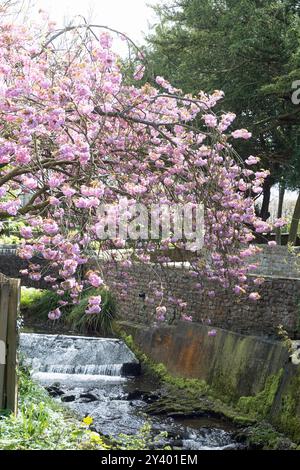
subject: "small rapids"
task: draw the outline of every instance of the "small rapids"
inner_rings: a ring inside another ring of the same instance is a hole
[[[84,366],[80,365],[76,366],[77,365],[46,365],[39,368],[40,372],[48,372],[54,374],[72,374],[81,375],[114,376],[121,376],[122,372],[123,364],[109,364],[97,365],[89,364]]]

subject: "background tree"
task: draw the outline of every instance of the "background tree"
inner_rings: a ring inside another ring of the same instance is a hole
[[[222,110],[229,110],[237,114],[239,126],[248,128],[253,134],[253,140],[238,147],[239,153],[245,157],[251,153],[262,157],[264,166],[270,170],[270,176],[265,180],[260,215],[265,221],[269,215],[270,190],[273,184],[279,181],[289,187],[289,172],[293,171],[294,159],[298,155],[295,146],[295,133],[299,133],[300,106],[292,103],[292,82],[300,77],[299,44],[299,2],[291,0],[274,0],[266,2],[259,0],[173,0],[156,7],[159,22],[153,35],[149,37],[149,59],[156,74],[164,75],[185,92],[197,93],[199,89],[213,90],[220,89],[225,92],[225,99],[221,102]]]

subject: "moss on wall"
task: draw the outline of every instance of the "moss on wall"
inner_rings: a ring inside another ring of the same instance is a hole
[[[223,339],[220,349],[222,352],[219,359],[214,364],[213,372],[210,383],[213,389],[222,396],[222,399],[228,403],[235,402],[239,397],[239,390],[242,380],[246,383],[247,371],[250,365],[246,358],[249,356],[249,351],[253,349],[253,343],[246,337],[242,340],[233,335],[228,334],[225,340]],[[217,345],[215,349],[219,349]]]
[[[180,377],[176,377],[169,373],[165,365],[161,363],[156,363],[144,353],[141,350],[136,344],[132,336],[127,334],[119,328],[116,328],[116,332],[133,352],[142,364],[145,372],[155,376],[164,387],[164,394],[159,400],[148,407],[147,412],[150,414],[166,414],[170,416],[178,416],[182,415],[189,416],[196,416],[207,415],[219,417],[223,419],[227,419],[237,424],[244,425],[250,425],[257,421],[250,416],[243,415],[240,411],[229,404],[224,402],[224,396],[220,394],[210,387],[205,381],[197,379],[191,379]]]
[[[295,442],[300,443],[300,371],[298,374],[292,377],[290,377],[281,395],[279,405],[274,414],[272,421],[277,429],[289,435]]]
[[[264,390],[254,396],[240,397],[237,404],[238,409],[243,413],[249,414],[250,416],[259,420],[263,419],[268,417],[270,413],[276,396],[283,373],[283,369],[281,369],[278,374],[268,377]]]

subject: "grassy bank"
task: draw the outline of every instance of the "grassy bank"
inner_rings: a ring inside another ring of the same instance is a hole
[[[153,438],[152,427],[150,421],[145,423],[135,435],[120,434],[116,439],[103,438],[100,434],[91,430],[93,419],[88,416],[80,422],[69,410],[58,403],[47,394],[46,390],[33,381],[27,371],[22,369],[19,372],[19,411],[17,417],[6,412],[0,410],[0,450],[118,450],[147,450],[155,448],[161,449],[161,440],[166,437],[166,433],[162,432]]]
[[[44,389],[31,380],[30,376],[26,371],[21,369],[19,372],[19,411],[17,417],[0,411],[0,450],[83,450],[88,449],[103,450],[107,447],[100,435],[89,430],[90,421],[80,422],[75,419],[68,410],[58,405],[47,393]]]

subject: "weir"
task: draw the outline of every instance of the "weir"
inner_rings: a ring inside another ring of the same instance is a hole
[[[108,376],[132,376],[139,375],[140,371],[140,366],[139,362],[134,355],[122,340],[111,338],[98,338],[77,336],[36,334],[21,333],[20,338],[20,351],[24,358],[24,364],[32,368],[33,374],[42,373],[77,375]]]

